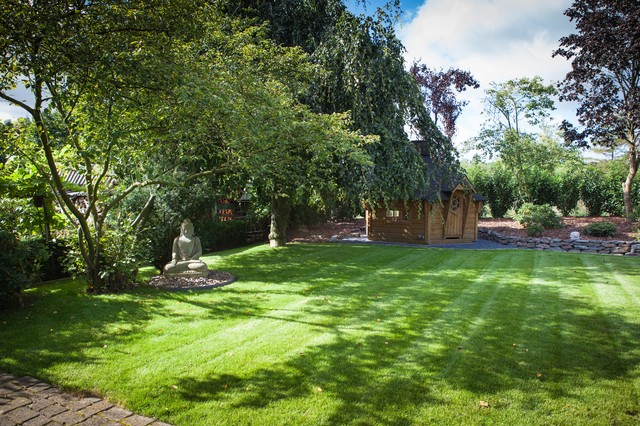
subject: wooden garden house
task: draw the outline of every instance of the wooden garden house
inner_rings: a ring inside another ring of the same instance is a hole
[[[367,207],[366,214],[366,234],[370,241],[386,241],[425,244],[441,244],[477,241],[478,219],[484,197],[478,194],[468,178],[461,174],[453,177],[447,176],[437,168],[426,154],[426,147],[424,142],[415,143],[431,173],[430,184],[415,200],[393,202],[387,205],[375,208]]]

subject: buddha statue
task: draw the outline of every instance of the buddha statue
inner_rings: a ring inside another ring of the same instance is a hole
[[[164,275],[168,277],[204,277],[208,276],[208,266],[198,258],[202,255],[202,249],[200,239],[194,235],[194,228],[192,223],[188,218],[181,223],[180,236],[174,239],[172,249],[172,260],[164,268]]]

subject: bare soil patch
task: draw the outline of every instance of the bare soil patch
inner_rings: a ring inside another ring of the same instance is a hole
[[[544,230],[542,237],[569,239],[571,232],[579,232],[582,240],[635,240],[640,238],[639,226],[639,222],[629,222],[621,217],[563,217],[563,228]],[[497,219],[480,219],[479,223],[479,227],[488,229],[508,236],[527,237],[526,231],[516,220],[505,218]],[[589,225],[598,222],[610,222],[616,224],[617,233],[611,237],[595,237],[586,235],[585,228]]]
[[[563,217],[564,226],[560,229],[551,229],[543,231],[543,237],[569,239],[570,233],[575,231],[580,232],[581,239],[590,240],[624,240],[628,241],[640,239],[639,222],[627,222],[623,217]],[[360,232],[364,233],[365,222],[363,218],[350,221],[330,222],[322,225],[310,226],[304,226],[289,231],[289,241],[296,242],[318,242],[329,241],[332,236],[337,235],[341,237],[352,235],[359,235]],[[492,230],[508,236],[527,237],[526,231],[516,220],[505,218],[499,219],[480,219],[479,227]],[[613,237],[594,237],[586,235],[584,231],[589,224],[596,222],[608,222],[615,223],[617,231]]]
[[[352,235],[360,235],[361,232],[364,233],[365,223],[365,219],[355,219],[355,220],[339,222],[329,222],[323,225],[303,226],[297,228],[289,231],[288,240],[292,242],[318,242],[329,241],[332,236],[337,235],[341,237]]]

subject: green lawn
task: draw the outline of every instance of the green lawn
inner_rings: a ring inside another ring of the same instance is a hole
[[[276,250],[260,246],[219,253],[203,258],[212,268],[233,272],[240,281],[226,287],[200,292],[172,293],[143,287],[123,295],[89,296],[76,284],[52,284],[30,291],[22,311],[0,313],[0,371],[39,377],[70,390],[89,391],[119,403],[136,412],[178,425],[447,424],[638,424],[640,416],[640,259],[519,250],[473,251],[334,244],[299,244]]]

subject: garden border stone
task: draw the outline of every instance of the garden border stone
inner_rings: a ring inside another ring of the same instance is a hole
[[[496,242],[500,244],[514,246],[518,248],[523,248],[563,252],[606,254],[622,256],[636,256],[640,257],[640,241],[592,240],[578,240],[562,239],[543,237],[528,237],[506,236],[495,231],[480,227],[478,230],[478,237],[484,239]]]

